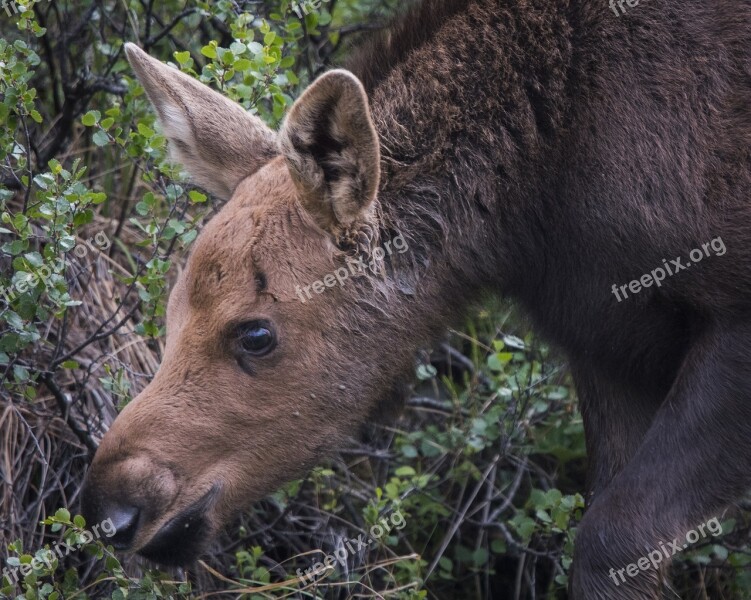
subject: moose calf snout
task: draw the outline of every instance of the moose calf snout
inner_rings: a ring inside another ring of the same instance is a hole
[[[116,549],[127,549],[132,543],[138,529],[138,523],[141,512],[138,507],[116,502],[110,504],[96,499],[89,489],[85,489],[83,511],[87,523],[100,523],[109,520],[112,524],[113,533],[108,540]]]
[[[99,460],[100,456],[106,459],[106,453],[98,452],[89,472],[82,494],[82,512],[88,524],[98,523],[110,518],[116,531],[109,541],[119,549],[131,549],[139,547],[152,535],[151,531],[159,522],[177,494],[177,487],[174,476],[168,469],[161,467],[144,457],[129,457],[122,460]]]

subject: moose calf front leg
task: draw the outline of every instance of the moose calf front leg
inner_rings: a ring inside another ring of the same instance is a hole
[[[656,390],[651,395],[627,389],[610,381],[607,376],[593,371],[589,366],[579,366],[574,363],[572,369],[584,423],[588,463],[586,500],[588,507],[633,457],[641,444],[664,397]]]
[[[675,382],[633,458],[594,501],[581,523],[577,534],[572,587],[574,600],[615,599],[658,599],[661,572],[676,550],[683,550],[687,542],[686,534],[701,527],[751,487],[751,324],[737,324],[715,325],[693,344]]]

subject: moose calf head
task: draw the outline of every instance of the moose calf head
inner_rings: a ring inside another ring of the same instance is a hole
[[[359,427],[393,386],[397,372],[412,367],[412,349],[395,347],[383,361],[384,349],[392,337],[409,337],[408,326],[388,323],[376,306],[397,289],[386,274],[353,277],[304,303],[294,291],[342,268],[355,247],[359,253],[379,243],[376,198],[380,173],[379,143],[364,90],[356,76],[339,69],[321,76],[297,101],[277,134],[243,108],[186,75],[151,58],[133,44],[126,45],[127,56],[156,111],[175,156],[199,185],[228,202],[200,235],[170,297],[167,312],[167,339],[163,362],[150,385],[122,411],[102,441],[91,467],[83,495],[84,513],[91,523],[110,517],[117,527],[115,544],[165,564],[183,564],[197,557],[215,532],[240,509],[306,471]]]

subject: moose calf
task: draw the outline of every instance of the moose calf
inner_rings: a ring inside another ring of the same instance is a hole
[[[120,546],[165,563],[189,562],[237,511],[312,467],[382,407],[405,394],[417,350],[434,342],[488,289],[515,299],[529,310],[541,333],[566,351],[577,383],[591,464],[588,509],[579,527],[571,587],[573,599],[656,598],[662,574],[656,568],[616,584],[608,575],[715,516],[751,486],[751,4],[744,0],[653,0],[615,17],[604,0],[431,0],[362,46],[343,69],[326,72],[299,97],[278,133],[210,88],[127,45],[127,55],[157,113],[176,156],[198,184],[228,203],[203,230],[169,299],[165,359],[150,385],[125,408],[101,443],[89,473],[83,505],[91,523],[112,517]],[[379,267],[304,304],[294,291],[346,265],[348,257],[370,254],[400,233],[411,251],[382,257]],[[619,302],[610,291],[613,284],[633,281],[719,237],[728,252],[697,263]]]

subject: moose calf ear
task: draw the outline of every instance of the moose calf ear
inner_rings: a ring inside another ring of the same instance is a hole
[[[255,172],[278,153],[275,133],[257,118],[249,114],[239,105],[185,74],[151,57],[131,42],[125,45],[127,58],[157,112],[164,131],[169,141],[174,159],[185,167],[197,184],[221,199],[229,199],[240,181]]]
[[[293,106],[280,132],[281,147],[293,178],[302,198],[303,205],[323,228],[332,232],[348,227],[365,215],[376,196],[380,175],[380,154],[378,138],[370,114],[367,96],[361,82],[351,73],[344,70],[333,70],[323,75],[308,88]]]

